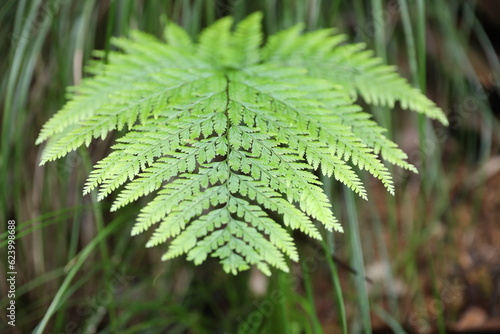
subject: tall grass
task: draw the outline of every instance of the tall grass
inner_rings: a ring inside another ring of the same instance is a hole
[[[255,10],[263,10],[266,33],[271,33],[304,21],[308,30],[333,26],[351,35],[352,41],[365,42],[390,64],[400,64],[400,71],[417,87],[430,92],[439,105],[453,113],[453,101],[475,94],[471,83],[480,82],[468,56],[470,35],[476,36],[492,73],[500,74],[500,64],[492,45],[476,16],[473,2],[451,3],[444,1],[395,1],[255,0],[134,1],[130,0],[85,1],[59,0],[7,0],[0,3],[0,72],[1,120],[0,184],[2,191],[0,210],[1,220],[14,219],[18,222],[17,247],[17,326],[13,328],[0,324],[0,331],[16,333],[70,333],[79,330],[85,333],[370,333],[374,326],[387,326],[398,334],[415,326],[408,319],[408,305],[425,313],[425,282],[420,278],[429,272],[435,292],[444,273],[438,269],[447,261],[439,252],[441,245],[430,247],[429,238],[445,222],[447,227],[439,242],[443,242],[454,227],[455,218],[449,207],[450,185],[457,175],[463,152],[452,152],[445,167],[441,162],[443,141],[434,135],[433,123],[408,113],[379,108],[373,110],[376,119],[388,129],[388,135],[398,142],[403,139],[402,125],[417,130],[419,146],[411,147],[410,158],[419,165],[420,176],[410,176],[393,167],[397,182],[396,197],[382,195],[376,184],[369,189],[369,203],[359,203],[350,192],[324,179],[327,191],[347,231],[345,235],[325,234],[325,241],[319,245],[302,242],[301,263],[292,265],[291,275],[275,272],[268,282],[253,273],[233,277],[222,274],[217,264],[211,262],[196,268],[182,260],[160,262],[158,250],[144,249],[144,237],[130,238],[130,231],[137,209],[132,206],[114,214],[109,214],[109,203],[96,204],[95,198],[81,195],[82,184],[93,163],[107,152],[110,141],[98,142],[88,150],[82,149],[61,161],[38,167],[40,148],[33,144],[42,124],[63,105],[65,87],[78,83],[84,75],[83,67],[91,59],[93,49],[110,51],[110,37],[127,35],[131,29],[139,29],[159,36],[168,19],[176,21],[194,35],[221,16],[232,14],[238,20]],[[482,137],[477,167],[489,157],[494,135],[500,128],[486,100],[480,100],[479,125]],[[380,264],[387,265],[383,278],[367,284],[368,268]],[[428,50],[429,30],[443,45],[442,50]],[[0,264],[5,268],[6,231],[2,231]],[[426,64],[430,59],[439,73],[430,77]],[[437,319],[439,331],[443,334],[445,320],[440,312]],[[459,11],[465,17],[459,30],[454,18]],[[404,282],[404,294],[395,289],[397,282]],[[433,260],[429,270],[418,264]],[[449,70],[455,68],[465,69],[466,75]],[[5,276],[1,270],[1,288],[5,288]],[[1,299],[0,309],[5,310],[7,300]],[[465,149],[465,154],[471,156],[475,153]]]

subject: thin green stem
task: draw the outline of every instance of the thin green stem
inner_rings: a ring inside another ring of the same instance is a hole
[[[368,294],[365,283],[365,272],[359,225],[358,220],[355,199],[352,191],[351,191],[346,187],[344,187],[344,195],[347,212],[346,210],[350,243],[352,250],[352,266],[357,272],[353,279],[358,297],[358,303],[362,326],[363,328],[363,332],[368,334],[372,332],[370,314],[370,303]]]

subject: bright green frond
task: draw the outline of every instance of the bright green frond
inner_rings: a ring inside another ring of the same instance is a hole
[[[232,67],[236,65],[234,49],[231,46],[232,40],[231,32],[230,30],[234,20],[230,17],[225,17],[203,31],[200,36],[199,42],[197,45],[197,53],[199,57],[219,67]]]
[[[169,22],[166,27],[164,32],[164,36],[167,43],[172,46],[185,50],[187,52],[194,52],[194,44],[192,40],[186,31],[182,28],[173,22]]]
[[[36,142],[39,144],[56,134],[62,132],[72,125],[76,124],[90,117],[113,100],[113,95],[118,92],[124,92],[134,89],[138,82],[148,81],[152,73],[156,72],[160,69],[175,68],[202,68],[206,65],[199,59],[191,56],[183,50],[172,48],[147,35],[136,33],[134,40],[114,39],[113,44],[121,48],[129,54],[133,54],[133,57],[116,52],[111,52],[108,58],[109,64],[103,67],[101,63],[94,62],[94,66],[87,69],[88,72],[98,72],[98,76],[83,79],[79,86],[71,87],[68,91],[69,100],[64,107],[47,122],[42,129]]]
[[[269,37],[264,47],[260,13],[255,13],[233,27],[233,18],[227,17],[206,28],[196,42],[179,26],[169,22],[164,33],[166,44],[141,32],[133,32],[130,39],[114,39],[112,43],[122,51],[110,53],[107,65],[94,61],[87,71],[94,75],[69,91],[67,103],[41,130],[37,143],[48,140],[40,163],[61,157],[96,138],[103,138],[114,130],[123,130],[123,134],[112,147],[112,152],[96,164],[85,185],[84,194],[98,190],[98,201],[117,191],[111,209],[116,210],[140,199],[144,202],[132,231],[134,236],[155,227],[146,246],[165,247],[164,261],[182,255],[196,264],[204,262],[209,256],[218,258],[225,272],[236,274],[253,266],[270,276],[272,267],[288,272],[287,259],[297,261],[299,257],[292,235],[295,229],[315,239],[322,239],[320,229],[343,231],[342,227],[332,213],[330,201],[322,189],[317,172],[337,180],[365,199],[367,193],[357,172],[364,169],[380,180],[390,192],[395,192],[391,176],[381,159],[410,170],[416,169],[406,161],[406,154],[384,135],[384,130],[352,101],[358,93],[369,103],[393,106],[394,102],[445,122],[444,114],[428,99],[359,45],[345,45],[345,36],[332,34],[330,29],[303,34],[301,24]]]
[[[344,44],[347,38],[343,35],[329,35],[327,30],[322,30],[301,35],[301,26],[299,25],[270,38],[265,48],[264,59],[271,62],[288,66],[298,66],[307,68],[312,76],[323,78],[337,85],[353,96],[361,95],[365,101],[370,104],[388,106],[392,108],[397,101],[405,109],[410,109],[435,119],[446,125],[448,122],[443,112],[429,99],[417,89],[410,86],[408,82],[398,74],[393,66],[384,65],[382,60],[374,56],[373,52],[365,49],[364,44]]]
[[[262,19],[262,14],[258,12],[249,16],[237,25],[234,33],[232,45],[236,52],[235,56],[236,58],[236,62],[240,67],[249,66],[258,63],[260,59],[260,49],[263,39],[262,28],[261,30],[260,22]]]

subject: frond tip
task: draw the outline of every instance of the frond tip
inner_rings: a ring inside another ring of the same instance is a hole
[[[392,106],[396,100],[405,106],[446,123],[443,112],[416,89],[412,88],[389,67],[358,46],[340,44],[344,38],[325,30],[301,35],[301,25],[271,36],[264,46],[260,13],[255,13],[234,27],[232,18],[224,18],[205,30],[195,42],[183,29],[170,22],[165,31],[166,44],[140,32],[133,33],[131,40],[116,38],[113,42],[122,52],[110,52],[107,65],[95,64],[88,70],[95,75],[72,90],[69,101],[41,130],[37,143],[49,140],[44,149],[41,164],[59,158],[98,137],[104,138],[112,130],[128,129],[112,148],[113,152],[97,163],[87,180],[84,193],[97,189],[99,200],[118,190],[112,209],[116,210],[146,196],[150,196],[149,202],[142,208],[132,232],[134,236],[156,226],[146,246],[151,247],[170,241],[163,260],[185,255],[196,264],[204,262],[208,256],[219,258],[225,272],[236,274],[254,265],[269,276],[271,266],[288,272],[287,258],[297,262],[299,256],[291,234],[296,229],[316,239],[321,239],[318,223],[330,231],[342,231],[315,171],[336,179],[366,199],[366,191],[355,169],[366,170],[381,181],[390,193],[395,192],[391,177],[382,160],[416,172],[397,145],[384,136],[384,130],[351,101],[353,95],[360,94],[368,102]]]

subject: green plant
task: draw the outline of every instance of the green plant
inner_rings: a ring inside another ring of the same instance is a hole
[[[89,176],[84,194],[99,187],[98,199],[102,199],[117,189],[121,189],[111,209],[115,210],[153,192],[158,193],[142,210],[131,234],[138,234],[161,221],[146,246],[156,246],[172,239],[164,260],[184,254],[198,265],[210,255],[218,257],[226,272],[236,273],[255,265],[266,274],[270,274],[269,265],[288,271],[285,256],[297,261],[298,256],[290,231],[284,228],[300,230],[313,238],[322,239],[314,221],[318,221],[329,230],[343,230],[330,211],[330,204],[313,171],[320,169],[324,175],[332,176],[366,199],[364,187],[352,165],[366,170],[379,179],[390,192],[394,191],[390,174],[378,155],[392,164],[415,171],[414,167],[405,161],[407,155],[384,135],[384,130],[352,100],[359,94],[370,104],[392,106],[398,100],[402,106],[447,123],[441,109],[396,74],[394,68],[384,65],[360,44],[344,44],[345,38],[327,29],[304,34],[300,25],[274,35],[262,46],[261,14],[256,13],[239,23],[233,31],[231,17],[223,18],[205,30],[195,44],[179,26],[170,23],[165,30],[166,44],[140,32],[132,32],[132,39],[114,39],[113,44],[124,52],[110,52],[104,65],[102,61],[93,62],[87,71],[94,76],[69,91],[69,101],[42,129],[36,143],[48,140],[41,163],[59,158],[98,137],[104,138],[111,130],[129,130],[113,147],[113,152],[99,162]]]

